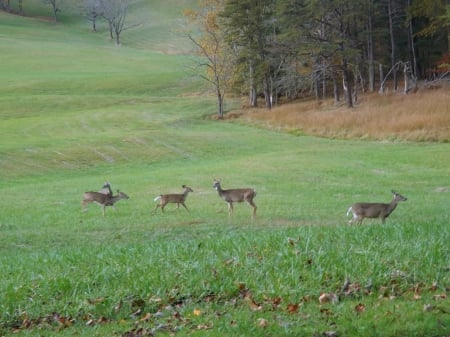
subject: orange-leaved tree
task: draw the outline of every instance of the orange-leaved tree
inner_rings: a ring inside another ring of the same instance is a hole
[[[224,38],[224,32],[221,28],[220,16],[225,2],[224,0],[201,0],[197,10],[189,9],[184,11],[184,14],[190,24],[196,27],[187,33],[188,38],[192,41],[196,48],[196,52],[202,58],[197,64],[198,67],[203,68],[199,76],[207,81],[212,87],[215,93],[217,100],[217,112],[219,118],[223,118],[224,112],[224,99],[233,77],[234,61],[234,56],[231,49]]]

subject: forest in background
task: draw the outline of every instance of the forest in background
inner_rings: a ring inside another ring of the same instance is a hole
[[[317,99],[334,98],[335,102],[343,101],[349,107],[353,107],[362,92],[409,92],[417,90],[424,82],[447,78],[450,68],[449,38],[450,5],[448,0],[237,0],[201,0],[190,8],[191,1],[180,6],[180,18],[184,14],[186,22],[184,34],[192,41],[199,56],[196,72],[210,84],[217,99],[217,114],[222,119],[224,112],[224,100],[227,95],[236,94],[248,97],[248,107],[257,107],[259,98],[264,99],[264,106],[270,109],[281,99],[292,100],[306,96],[313,96]],[[97,21],[108,22],[110,39],[120,45],[122,32],[140,24],[128,21],[127,13],[130,6],[138,5],[140,1],[122,0],[82,0],[69,3],[58,0],[41,0],[40,5],[51,10],[54,20],[58,21],[58,14],[71,5],[71,15],[83,15],[96,32]],[[27,12],[22,0],[0,0],[0,7],[7,11],[19,13]]]
[[[420,81],[446,77],[449,69],[449,33],[450,5],[445,1],[415,0],[355,0],[351,1],[335,0],[328,1],[318,0],[203,0],[198,9],[184,13],[194,25],[189,36],[196,46],[198,53],[208,61],[198,63],[207,68],[206,78],[214,88],[217,95],[219,117],[223,114],[223,99],[230,90],[248,95],[248,106],[253,107],[258,106],[258,97],[264,98],[265,107],[271,108],[280,97],[291,99],[313,94],[317,99],[333,97],[336,102],[344,100],[348,107],[353,107],[361,91],[402,91],[406,93],[418,89]]]

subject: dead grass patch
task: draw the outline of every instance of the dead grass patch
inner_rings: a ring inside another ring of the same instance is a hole
[[[332,100],[322,101],[307,101],[285,104],[269,110],[261,108],[245,109],[232,112],[233,117],[251,123],[256,123],[265,127],[282,130],[288,132],[299,133],[332,138],[356,138],[446,142],[450,141],[450,91],[448,87],[435,90],[421,90],[411,95],[397,94],[380,95],[375,93],[362,96],[360,101],[353,109],[349,109],[343,105],[336,106]]]

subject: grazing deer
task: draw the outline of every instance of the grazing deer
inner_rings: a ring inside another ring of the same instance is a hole
[[[253,200],[256,195],[256,191],[251,188],[232,189],[224,190],[222,189],[219,180],[214,179],[213,188],[217,190],[219,195],[222,199],[228,203],[228,207],[229,215],[232,215],[233,211],[233,202],[241,202],[246,201],[253,209],[252,217],[255,217],[256,213],[257,207]]]
[[[190,211],[189,210],[185,204],[186,199],[189,193],[194,191],[189,187],[185,185],[181,185],[183,186],[181,187],[185,189],[183,193],[184,194],[163,194],[158,196],[153,200],[156,201],[154,202],[159,201],[159,202],[156,206],[154,213],[157,211],[158,207],[161,207],[162,212],[164,212],[164,207],[169,203],[176,203],[178,209],[180,204],[188,211]]]
[[[385,223],[385,219],[394,211],[399,201],[407,201],[407,198],[399,194],[392,190],[393,197],[392,201],[388,204],[384,203],[355,203],[349,208],[347,212],[347,216],[351,213],[353,213],[353,218],[349,222],[350,225],[356,221],[361,225],[364,218],[380,218],[383,224]]]
[[[111,206],[114,208],[115,203],[122,199],[129,199],[128,195],[118,190],[117,191],[118,194],[114,196],[112,194],[106,194],[99,192],[85,192],[83,198],[82,203],[82,207],[85,212],[87,210],[86,205],[90,203],[94,202],[102,206],[102,212],[105,217],[105,206]]]

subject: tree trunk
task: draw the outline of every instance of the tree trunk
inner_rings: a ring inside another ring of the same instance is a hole
[[[337,104],[340,100],[340,96],[338,82],[336,77],[336,73],[333,69],[331,74],[332,76],[333,89],[334,97],[335,104],[336,102]]]
[[[412,71],[414,78],[417,78],[418,69],[417,66],[417,61],[415,47],[414,38],[414,34],[412,20],[411,18],[408,23],[408,45],[410,52],[411,57]],[[408,6],[411,6],[411,0],[408,0]]]
[[[266,75],[264,81],[264,88],[265,104],[267,109],[271,109],[272,105],[272,100],[271,95],[272,93],[270,89],[270,81],[269,76]]]
[[[113,30],[113,26],[111,21],[110,20],[108,21],[109,25],[110,37],[112,41],[114,39]]]
[[[92,28],[93,32],[97,32],[96,27],[96,22],[97,14],[94,13],[92,17]]]
[[[379,64],[379,71],[380,85],[379,94],[384,93],[384,77],[383,68],[382,64]]]
[[[343,79],[343,84],[345,92],[347,107],[349,108],[353,108],[352,90],[351,85],[349,78],[349,72],[347,63],[347,59],[344,57],[342,61]]]
[[[219,119],[222,119],[224,114],[224,110],[223,103],[224,99],[223,96],[219,91],[217,95],[218,103],[218,115]]]
[[[393,5],[392,0],[388,0],[388,9],[389,31],[390,35],[391,53],[391,68],[393,68],[396,62],[395,60],[396,56],[395,49],[395,40],[393,22]],[[397,91],[398,84],[397,83],[397,73],[396,69],[393,69],[393,82],[394,88],[392,90]]]
[[[250,59],[249,64],[249,75],[250,79],[249,102],[249,106],[252,107],[256,107],[257,105],[257,92],[255,84],[253,64],[253,63]]]
[[[368,17],[367,28],[368,35],[367,33],[367,53],[368,67],[368,71],[369,91],[372,92],[375,90],[375,76],[373,48],[373,14],[371,10]]]

